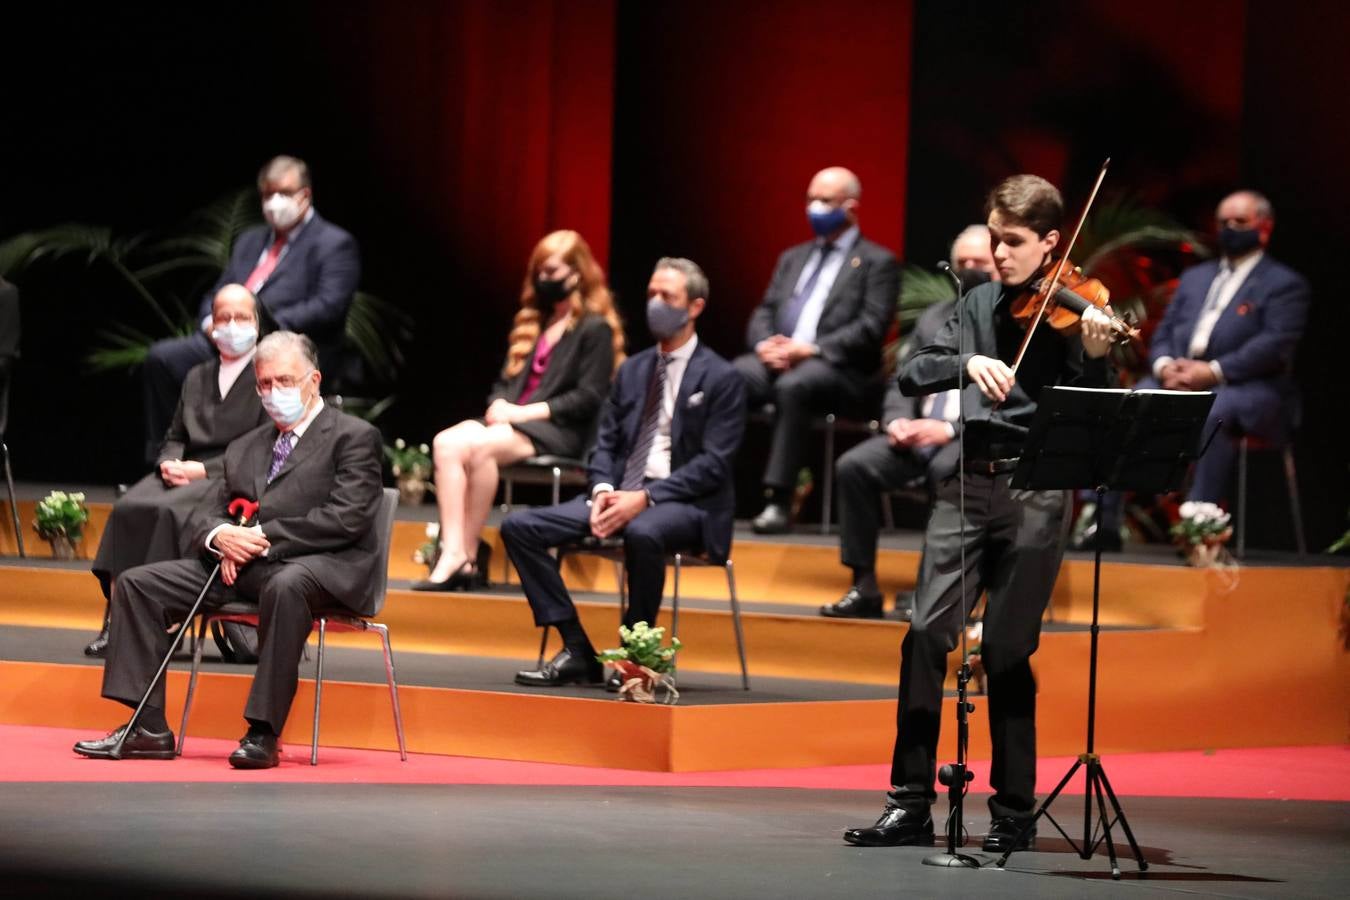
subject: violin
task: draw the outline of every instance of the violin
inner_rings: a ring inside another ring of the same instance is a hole
[[[1110,161],[1109,157],[1104,162],[1070,239],[1059,259],[1052,258],[1043,268],[1040,277],[1032,279],[1021,294],[1015,298],[1010,309],[1015,320],[1026,330],[1011,369],[1015,373],[1039,324],[1044,321],[1061,334],[1076,334],[1081,326],[1081,317],[1090,306],[1104,312],[1111,294],[1099,280],[1085,277],[1069,258],[1105,177]],[[1140,330],[1130,322],[1109,313],[1113,335],[1117,343],[1140,340]]]

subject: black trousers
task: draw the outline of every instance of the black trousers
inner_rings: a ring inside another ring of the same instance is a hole
[[[837,367],[819,358],[807,359],[784,373],[771,372],[752,352],[736,358],[734,365],[746,383],[748,404],[751,409],[772,402],[776,409],[771,446],[762,481],[767,488],[790,489],[796,485],[798,472],[802,466],[811,417],[829,413],[866,417],[872,379],[855,372]]]
[[[534,508],[510,513],[502,523],[501,534],[507,551],[518,572],[536,624],[542,626],[567,621],[577,615],[550,549],[589,536],[590,505],[583,495],[556,506]],[[663,594],[667,554],[675,552],[693,552],[701,549],[705,512],[694,505],[666,501],[645,510],[628,523],[622,534],[628,587],[628,607],[623,624],[631,626],[642,620],[654,626]]]
[[[268,723],[278,735],[284,726],[296,690],[300,658],[313,623],[312,610],[341,606],[303,566],[262,560],[246,565],[235,585],[227,588],[217,580],[204,602],[209,609],[234,600],[246,600],[259,604],[259,659],[243,718]],[[113,592],[108,654],[104,674],[102,696],[132,705],[138,702],[172,641],[167,628],[181,621],[205,583],[210,570],[199,560],[190,559],[158,562],[129,569],[116,580]],[[165,693],[163,680],[151,696],[149,703],[163,709]]]
[[[876,436],[856,445],[840,457],[836,465],[836,484],[839,500],[841,561],[846,567],[875,569],[878,539],[881,525],[881,494],[902,487],[913,480],[926,474],[926,462],[908,448],[891,447],[888,437]]]
[[[993,755],[989,780],[995,792],[988,803],[993,816],[1027,816],[1034,809],[1036,756],[1035,714],[1036,686],[1029,659],[1038,647],[1042,615],[1051,595],[1067,538],[1068,508],[1063,492],[1014,492],[1008,486],[1010,474],[994,476],[966,475],[965,533],[967,580],[966,610],[970,608],[983,590],[989,594],[980,653],[988,679],[988,709]],[[959,479],[954,477],[942,482],[928,526],[911,627],[903,642],[895,750],[892,764],[890,802],[913,811],[925,811],[936,798],[934,783],[947,655],[956,648],[963,621],[960,585],[961,517],[958,503]]]
[[[143,398],[145,433],[145,453],[147,462],[153,465],[177,407],[182,385],[188,371],[196,365],[214,358],[217,353],[203,332],[197,331],[187,337],[163,339],[154,343],[148,352],[143,369]]]

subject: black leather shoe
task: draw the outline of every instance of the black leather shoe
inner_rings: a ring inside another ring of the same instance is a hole
[[[1103,530],[1099,535],[1095,522],[1085,528],[1071,543],[1072,549],[1083,551],[1095,551],[1099,542],[1103,553],[1116,553],[1121,552],[1123,544],[1119,533],[1111,530]]]
[[[876,823],[870,827],[845,830],[843,837],[847,843],[866,847],[922,845],[929,846],[934,845],[934,830],[931,815],[927,812],[916,814],[904,809],[888,805]]]
[[[602,665],[592,657],[588,658],[567,648],[564,648],[538,670],[517,672],[514,679],[516,684],[528,686],[560,686],[573,683],[592,684],[600,684],[604,678]]]
[[[85,656],[97,658],[105,658],[109,636],[110,610],[110,603],[105,603],[105,614],[100,633],[83,650]]]
[[[990,825],[989,832],[983,840],[983,852],[1000,854],[1008,852],[1035,849],[1036,830],[1034,826],[1029,829],[1021,841],[1017,840],[1028,820],[1009,817],[994,817]]]
[[[915,591],[905,591],[901,590],[896,593],[893,618],[905,622],[911,622],[913,617],[913,611],[915,595]]]
[[[834,618],[879,619],[883,614],[883,601],[881,595],[863,595],[855,585],[836,603],[819,607],[819,615]]]
[[[758,534],[784,534],[790,532],[791,526],[788,510],[781,505],[774,503],[768,503],[764,508],[752,521],[752,530]]]
[[[240,745],[228,758],[229,765],[237,769],[264,769],[279,766],[279,740],[276,735],[256,733],[251,731],[240,740]]]
[[[605,690],[610,693],[618,693],[622,687],[623,681],[623,677],[618,669],[613,669],[605,680]]]
[[[172,760],[175,755],[175,741],[173,733],[169,731],[158,733],[148,731],[138,724],[125,741],[119,757],[113,757],[111,751],[125,730],[125,725],[119,728],[102,739],[76,742],[73,747],[75,753],[91,758],[106,759],[143,759]]]
[[[473,587],[478,574],[473,571],[471,561],[465,560],[445,581],[435,581],[428,579],[415,582],[410,586],[410,590],[427,592],[452,591],[461,591]]]

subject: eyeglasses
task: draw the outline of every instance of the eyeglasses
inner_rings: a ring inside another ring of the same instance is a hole
[[[296,387],[304,383],[315,370],[310,368],[305,374],[298,376],[283,375],[268,379],[258,379],[256,389],[259,395],[270,392],[273,388],[290,389]]]
[[[252,314],[238,313],[236,314],[220,314],[213,316],[213,324],[217,326],[224,326],[236,322],[244,324],[255,324],[255,318]]]

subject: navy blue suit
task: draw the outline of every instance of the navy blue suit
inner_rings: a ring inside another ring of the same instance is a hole
[[[357,243],[350,233],[322,218],[316,211],[289,245],[273,272],[258,290],[259,312],[264,331],[283,329],[307,334],[318,345],[322,370],[331,376],[343,369],[339,361],[347,313],[360,278],[360,258]],[[152,461],[175,409],[182,382],[193,365],[215,358],[215,348],[200,330],[188,337],[162,340],[153,344],[145,364],[146,457]],[[215,285],[201,299],[195,321],[199,323],[210,314],[215,293],[226,284],[244,283],[275,236],[270,226],[258,225],[243,232],[234,243],[230,260]]]
[[[1292,376],[1293,355],[1305,324],[1310,295],[1306,279],[1266,254],[1255,266],[1217,320],[1202,358],[1218,362],[1225,380],[1213,389],[1216,395],[1209,425],[1222,418],[1224,430],[1197,464],[1190,499],[1218,502],[1223,498],[1236,454],[1236,437],[1247,433],[1277,442],[1286,438],[1287,430],[1298,423],[1299,397]],[[1211,261],[1195,266],[1182,274],[1173,298],[1150,343],[1150,365],[1162,357],[1187,358],[1192,337],[1210,286],[1219,270],[1219,263]],[[1140,387],[1157,387],[1153,378],[1142,380]]]
[[[668,478],[646,482],[653,504],[630,521],[623,532],[630,601],[625,623],[655,622],[664,586],[666,553],[678,551],[703,551],[715,562],[725,562],[730,552],[735,504],[732,465],[744,431],[744,384],[731,364],[700,342],[690,358],[680,384],[671,425],[671,472]],[[501,525],[504,544],[518,572],[538,626],[571,620],[576,612],[548,549],[589,535],[589,494],[554,507],[542,507],[511,513]],[[602,414],[597,440],[589,465],[589,486],[621,484],[630,448],[637,439],[646,395],[656,358],[656,348],[649,348],[628,359],[619,369]]]

